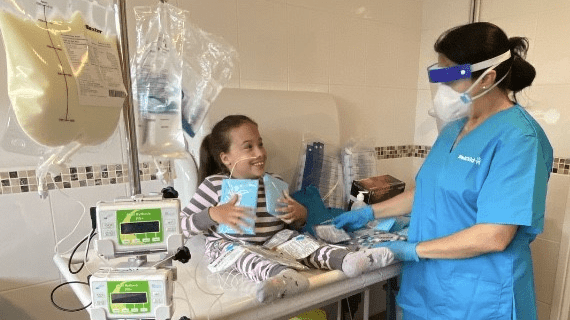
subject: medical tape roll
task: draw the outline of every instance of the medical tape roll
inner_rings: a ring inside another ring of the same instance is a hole
[[[70,21],[54,21],[24,19],[7,12],[0,12],[0,24],[6,53],[8,81],[8,92],[17,121],[25,133],[34,141],[44,146],[55,147],[66,145],[73,141],[85,145],[97,145],[108,139],[114,132],[118,122],[126,93],[124,87],[115,37],[104,36],[101,30],[88,26],[78,11],[73,14]]]

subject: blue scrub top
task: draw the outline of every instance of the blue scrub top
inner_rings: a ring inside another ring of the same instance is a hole
[[[416,188],[408,235],[411,242],[419,242],[447,236],[480,223],[519,225],[514,239],[503,252],[490,253],[471,258],[450,260],[438,259],[422,259],[417,263],[412,262],[404,264],[401,287],[398,297],[398,303],[404,310],[404,319],[459,319],[463,320],[482,319],[537,319],[530,244],[543,229],[547,185],[553,161],[552,148],[542,128],[521,106],[516,105],[493,115],[465,136],[453,147],[454,142],[466,122],[466,118],[452,122],[443,129],[416,177]]]

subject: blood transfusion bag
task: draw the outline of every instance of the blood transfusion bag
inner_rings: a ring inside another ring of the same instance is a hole
[[[72,142],[77,142],[82,145],[97,145],[108,139],[113,133],[117,125],[126,95],[117,50],[116,38],[104,35],[102,31],[88,25],[78,12],[74,13],[69,21],[55,20],[50,21],[25,19],[6,12],[0,12],[0,23],[6,52],[8,80],[8,92],[17,121],[25,133],[36,142],[44,146],[55,147],[66,145]]]

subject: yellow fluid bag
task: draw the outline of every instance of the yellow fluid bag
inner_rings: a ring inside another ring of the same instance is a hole
[[[25,133],[34,141],[44,146],[53,147],[63,146],[75,141],[82,145],[97,145],[108,139],[113,133],[117,125],[126,95],[118,55],[116,37],[105,36],[101,31],[89,26],[78,12],[74,13],[69,21],[55,19],[51,21],[25,19],[3,11],[0,14],[0,25],[6,50],[8,93],[17,121]]]

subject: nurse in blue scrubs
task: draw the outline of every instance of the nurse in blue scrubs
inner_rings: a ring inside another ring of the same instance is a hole
[[[386,244],[404,264],[397,302],[403,310],[405,320],[426,319],[490,320],[537,319],[530,244],[543,229],[546,193],[553,160],[553,150],[542,128],[517,102],[516,93],[531,85],[536,71],[525,59],[529,40],[518,37],[508,38],[501,29],[490,23],[473,23],[448,30],[440,36],[434,46],[439,61],[427,70],[434,90],[433,99],[435,114],[444,126],[416,177],[416,186],[392,199],[354,211],[344,213],[335,219],[335,226],[347,229],[362,228],[369,220],[411,213],[408,241],[397,241]]]

